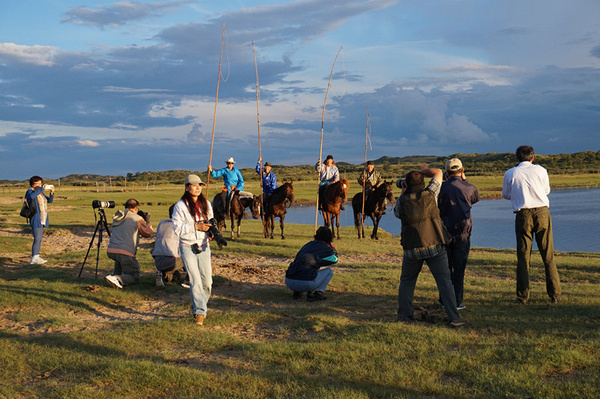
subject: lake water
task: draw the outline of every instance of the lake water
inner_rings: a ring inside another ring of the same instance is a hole
[[[549,195],[550,203],[550,209],[553,225],[555,250],[567,252],[600,252],[600,189],[584,189],[580,190],[555,190]],[[473,247],[485,247],[502,249],[507,248],[515,248],[514,215],[509,200],[482,200],[472,207],[473,229],[471,240]],[[315,216],[315,206],[301,206],[295,203],[288,211],[285,221],[289,223],[314,224]],[[400,234],[401,222],[393,216],[392,208],[388,204],[388,210],[380,222],[380,227],[395,235]],[[353,226],[353,217],[351,205],[348,201],[345,205],[346,210],[341,212],[340,219],[340,226]],[[322,225],[323,221],[322,215],[319,213],[318,225]],[[369,219],[368,226],[372,226]]]

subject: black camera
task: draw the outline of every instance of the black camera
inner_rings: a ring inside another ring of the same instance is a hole
[[[227,246],[228,242],[227,241],[222,235],[218,229],[216,220],[212,217],[207,223],[211,225],[207,233],[208,233],[209,237],[211,237],[216,241],[219,248],[221,250],[223,246]]]
[[[105,201],[93,200],[92,203],[92,207],[95,209],[101,209],[110,208],[114,208],[116,204],[115,203],[114,201]]]
[[[198,244],[196,243],[195,243],[191,245],[191,249],[194,254],[199,254],[203,251],[201,251]]]
[[[147,221],[147,219],[148,213],[138,209],[137,215],[141,217],[146,221]]]

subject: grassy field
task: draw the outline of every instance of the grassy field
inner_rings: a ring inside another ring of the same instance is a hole
[[[245,220],[242,225],[243,235],[222,250],[213,249],[214,282],[208,317],[203,328],[191,323],[189,291],[179,286],[155,287],[148,242],[143,243],[138,254],[143,274],[139,284],[118,291],[94,279],[95,259],[85,267],[83,277],[77,278],[95,222],[91,200],[113,200],[120,204],[135,196],[153,216],[153,224],[166,217],[167,207],[181,196],[181,187],[152,186],[131,192],[94,192],[62,187],[50,207],[51,226],[46,232],[41,254],[50,261],[43,266],[26,264],[32,241],[28,227],[18,215],[18,198],[25,190],[0,193],[0,364],[0,398],[247,398],[268,397],[329,398],[465,397],[600,398],[600,253],[557,253],[565,301],[551,306],[545,293],[544,274],[539,255],[535,253],[532,271],[532,302],[525,306],[512,305],[516,256],[513,251],[473,249],[467,271],[464,315],[470,322],[465,328],[450,329],[438,304],[435,282],[425,267],[414,295],[419,322],[409,325],[394,323],[401,257],[399,240],[385,233],[378,242],[356,240],[352,227],[341,228],[344,239],[334,242],[341,256],[325,302],[294,301],[283,283],[284,268],[297,251],[314,234],[312,225],[286,225],[286,240],[263,240],[259,221]],[[298,184],[297,197],[310,202],[314,193],[314,185]],[[98,264],[100,276],[111,272],[111,262],[101,250]],[[492,188],[501,183],[492,178],[485,186]]]

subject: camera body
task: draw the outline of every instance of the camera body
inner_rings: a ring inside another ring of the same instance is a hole
[[[207,221],[211,226],[208,231],[208,235],[214,239],[217,243],[217,244],[220,250],[223,246],[227,246],[228,242],[227,241],[222,235],[219,230],[217,226],[217,221],[213,218]]]
[[[114,201],[107,201],[93,200],[92,203],[92,207],[95,209],[101,209],[110,208],[114,208],[116,204],[115,203]]]
[[[147,221],[147,217],[148,213],[143,211],[139,209],[138,210],[137,215],[141,217],[146,221]]]

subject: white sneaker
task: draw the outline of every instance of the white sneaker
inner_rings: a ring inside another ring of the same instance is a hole
[[[162,276],[162,272],[158,270],[155,273],[156,283],[156,287],[164,287],[165,285]]]
[[[117,276],[110,275],[106,275],[104,281],[110,286],[114,288],[122,289],[123,287],[121,283],[116,277]]]
[[[48,261],[43,259],[38,255],[33,255],[31,259],[30,264],[43,264],[47,262]]]

